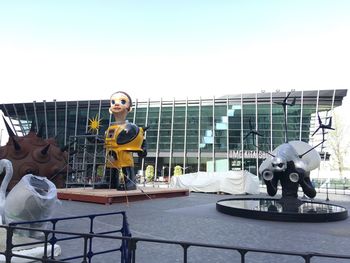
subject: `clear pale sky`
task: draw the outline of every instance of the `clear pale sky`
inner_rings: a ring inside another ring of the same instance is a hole
[[[264,0],[217,0],[173,0],[126,1],[108,0],[62,0],[58,1],[36,0],[1,0],[0,5],[0,82],[1,92],[0,103],[83,99],[105,99],[118,90],[128,91],[133,98],[192,98],[218,96],[232,93],[301,89],[348,89],[350,82],[350,1],[346,0]]]

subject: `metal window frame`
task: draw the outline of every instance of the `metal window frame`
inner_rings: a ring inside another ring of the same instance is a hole
[[[188,99],[186,96],[185,108],[185,112],[184,129],[184,139],[183,156],[183,171],[184,175],[186,172],[186,168],[187,162],[186,164],[187,158],[187,134],[188,124],[187,126],[188,118]]]
[[[155,170],[154,177],[154,183],[157,179],[158,175],[158,167],[159,149],[160,131],[161,116],[162,112],[162,98],[160,98],[159,107],[158,118],[157,133],[156,150],[155,167],[154,172]]]
[[[213,168],[213,172],[217,171],[216,170],[215,155],[215,102],[216,104],[215,96],[213,96],[213,100],[211,101],[213,101],[212,110],[212,134],[213,138],[212,153]]]
[[[300,96],[301,101],[300,106],[301,104],[300,113],[300,123],[299,128],[300,126],[299,131],[299,140],[303,139],[302,138],[302,132],[303,116],[303,112],[304,96],[303,98],[304,94],[304,91],[301,91],[301,98]]]
[[[13,106],[15,114],[18,124],[19,127],[21,131],[22,135],[26,135],[24,133],[24,130],[21,122],[17,112],[17,109],[14,103]]]
[[[244,114],[243,113],[243,94],[241,94],[241,102],[240,100],[241,104],[241,160],[242,164],[241,162],[241,168],[243,172],[245,168],[244,161],[245,161],[244,156],[244,148],[243,133],[244,129],[242,128],[244,128],[243,121]]]
[[[46,136],[45,136],[47,140],[49,138],[48,133],[48,128],[47,117],[47,113],[46,100],[43,100],[44,110],[44,116],[45,126],[45,130]]]
[[[173,98],[172,105],[171,125],[170,138],[170,146],[169,163],[169,170],[168,168],[169,178],[171,175],[172,164],[173,156],[173,135],[174,127],[175,103],[175,98]]]
[[[200,171],[201,159],[201,146],[200,148],[201,140],[201,121],[202,103],[202,99],[200,96],[199,101],[199,106],[198,123],[198,143],[197,160],[197,169],[198,173]]]
[[[39,131],[39,127],[37,114],[36,101],[33,101],[33,105],[34,113],[35,118],[36,130]]]

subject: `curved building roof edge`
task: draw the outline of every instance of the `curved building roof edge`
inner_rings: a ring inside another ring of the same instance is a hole
[[[195,98],[194,97],[188,98],[183,98],[163,99],[163,101],[173,101],[171,100],[179,101],[183,101],[190,100],[188,101],[209,100],[213,100],[213,98],[216,100],[237,99],[242,97],[245,99],[252,99],[259,98],[257,99],[270,98],[271,94],[272,94],[274,98],[282,98],[286,96],[290,91],[292,96],[301,97],[302,93],[304,97],[310,97],[315,96],[319,93],[320,97],[332,97],[334,92],[336,97],[344,98],[347,94],[348,89],[327,89],[325,90],[302,90],[280,91],[279,90],[273,91],[269,91],[267,92],[263,91],[255,93],[250,92],[248,93],[243,93],[229,94],[216,97],[201,97]],[[80,100],[59,100],[45,101],[47,100],[39,101],[35,101],[4,103],[0,103],[0,110],[2,110],[4,106],[2,105],[10,105],[27,103],[54,103],[52,102],[60,103],[65,102],[70,103],[79,101],[80,102],[89,102],[109,101],[108,97],[107,99],[94,99],[88,100],[84,99]],[[159,102],[163,98],[151,99],[153,98],[146,99],[142,99],[135,98],[134,101],[141,102]]]

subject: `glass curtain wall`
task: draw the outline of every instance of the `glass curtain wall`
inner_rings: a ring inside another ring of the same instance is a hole
[[[193,172],[198,172],[198,152],[200,139],[199,120],[200,114],[199,101],[187,101],[187,120],[186,128],[187,126],[186,139],[186,152],[184,164],[184,168],[186,173]]]
[[[143,127],[149,127],[146,133],[148,148],[148,156],[144,159],[139,159],[135,153],[135,169],[144,171],[149,164],[154,167],[156,178],[172,176],[175,166],[180,166],[183,172],[239,170],[243,169],[256,173],[259,165],[266,156],[266,152],[270,152],[279,145],[287,140],[301,140],[315,145],[321,141],[320,135],[310,136],[318,126],[318,112],[323,123],[328,123],[334,107],[340,106],[343,98],[346,94],[346,90],[326,90],[324,91],[311,91],[293,92],[288,100],[290,103],[296,96],[296,102],[294,106],[287,106],[286,110],[287,134],[286,133],[284,112],[282,106],[275,103],[281,103],[288,93],[284,92],[233,95],[222,98],[216,98],[189,100],[145,101],[140,102],[136,100],[132,111],[128,115],[127,120]],[[55,137],[62,147],[68,143],[70,136],[84,135],[89,131],[88,124],[91,119],[101,120],[98,135],[103,137],[105,131],[113,120],[108,110],[109,106],[109,100],[95,101],[39,102],[11,104],[3,104],[1,108],[6,116],[11,116],[11,123],[18,134],[27,134],[32,126],[46,138]],[[257,130],[262,136],[249,136],[243,140],[250,130]],[[327,151],[324,144],[318,151]]]
[[[243,121],[242,117],[243,115],[241,98],[235,99],[228,98],[228,107],[227,111],[228,123],[228,143],[229,159],[230,163],[229,164],[231,169],[236,170],[241,170],[243,165],[242,158],[242,154],[243,146],[241,142],[243,138],[242,135],[243,135],[242,128]]]

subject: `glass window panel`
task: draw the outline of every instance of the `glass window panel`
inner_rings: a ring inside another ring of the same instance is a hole
[[[245,136],[249,133],[251,128],[256,131],[255,112],[255,104],[243,104],[243,135]],[[250,135],[245,139],[244,144],[244,150],[256,150],[256,147],[253,145],[256,144],[256,136],[254,135]]]
[[[201,151],[204,152],[212,152],[214,140],[213,127],[213,107],[211,106],[202,106],[201,111],[201,125],[200,129],[201,135]]]
[[[316,97],[314,97],[313,103],[308,103],[308,101],[306,100],[304,101],[302,119],[302,135],[301,137],[302,141],[309,142],[310,140],[310,125],[313,120],[314,123],[315,119],[312,120],[312,113],[313,115],[316,111]]]
[[[234,102],[229,102],[228,116],[229,128],[229,150],[241,150],[241,114],[242,110],[241,109],[241,105]]]
[[[270,103],[263,103],[265,104],[258,103],[257,107],[258,117],[258,129],[257,127],[258,132],[262,135],[257,138],[258,144],[257,144],[260,150],[269,152],[271,149],[270,150],[271,135],[270,131],[271,127],[271,113],[270,115],[271,110]]]
[[[13,108],[16,109],[17,114],[16,118],[18,115],[18,124],[20,129],[23,134],[24,135],[25,135],[29,132],[31,123],[26,117],[24,113],[24,111],[23,104],[15,104],[14,103]]]
[[[273,145],[273,149],[277,147],[279,145],[285,142],[285,138],[284,119],[284,114],[282,106],[281,106],[277,104],[272,104],[272,135],[273,141],[272,139]],[[279,96],[277,102],[280,102],[281,98]]]
[[[65,106],[66,106],[64,102],[59,102],[61,103],[57,103],[57,137],[59,145],[64,145],[65,124]]]
[[[77,108],[76,102],[68,103],[67,112],[67,138],[71,137],[69,136],[74,136],[75,134],[76,113],[76,106]],[[84,124],[85,126],[85,121]],[[68,138],[67,140],[68,143]]]
[[[173,133],[173,150],[176,151],[183,151],[184,147],[184,138],[185,132],[184,134],[185,124],[185,107],[183,106],[175,106],[174,113]]]
[[[215,152],[227,152],[227,139],[228,119],[227,108],[226,101],[221,101],[215,105]]]
[[[198,149],[198,135],[199,115],[199,107],[197,106],[189,106],[188,108],[187,115],[188,113],[187,120],[187,143],[186,148],[187,146],[187,151],[196,152]]]
[[[54,103],[46,103],[46,112],[47,128],[47,132],[48,132],[47,136],[48,138],[53,137],[55,137],[55,110],[53,104]],[[45,117],[45,112],[44,114],[44,119]]]
[[[288,135],[288,139],[289,141],[294,140],[299,140],[300,130],[300,121],[301,109],[300,100],[298,103],[298,100],[294,106],[288,106],[287,111],[287,115]]]

